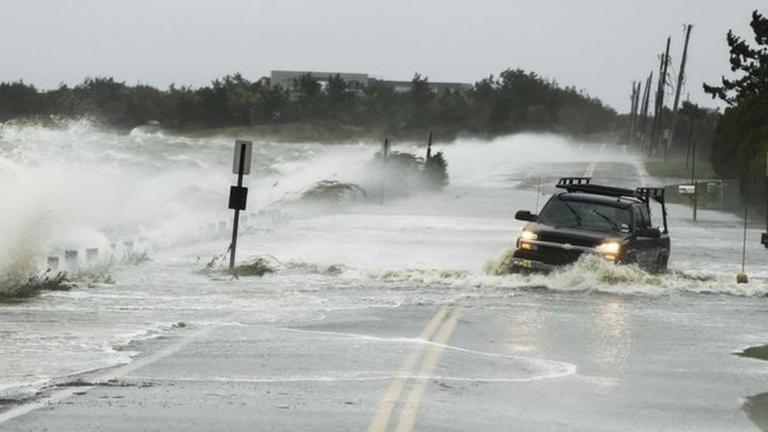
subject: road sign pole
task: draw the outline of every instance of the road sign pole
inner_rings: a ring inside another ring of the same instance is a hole
[[[243,176],[250,173],[250,164],[252,149],[252,143],[247,141],[243,141],[237,140],[235,147],[235,160],[233,163],[233,171],[238,175],[237,186],[230,188],[229,208],[234,209],[234,216],[231,243],[230,246],[230,263],[229,267],[233,272],[234,276],[237,276],[235,272],[236,254],[240,215],[240,211],[246,209],[247,195],[247,188],[243,188]]]

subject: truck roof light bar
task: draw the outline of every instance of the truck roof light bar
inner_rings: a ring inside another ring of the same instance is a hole
[[[591,177],[564,177],[560,178],[557,184],[557,187],[562,187],[570,185],[588,185],[591,181]]]

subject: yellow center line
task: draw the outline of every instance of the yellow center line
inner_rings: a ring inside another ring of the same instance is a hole
[[[588,164],[584,174],[584,177],[592,177],[594,173],[597,162],[597,159]],[[602,155],[606,147],[606,144],[602,144],[599,151],[599,155],[598,156]]]
[[[381,432],[385,431],[394,408],[404,388],[408,375],[412,373],[418,362],[424,349],[425,344],[419,344],[412,349],[402,366],[398,371],[397,376],[389,386],[381,403],[378,412],[369,426],[368,432]],[[427,325],[420,336],[420,338],[427,341],[430,340],[447,314],[449,309],[449,305],[443,305],[433,317]]]
[[[423,395],[426,387],[427,381],[437,365],[441,355],[457,324],[460,314],[460,308],[456,307],[441,329],[439,333],[434,341],[436,345],[432,345],[425,356],[420,373],[420,377],[413,383],[412,387],[402,411],[396,428],[396,432],[409,432],[413,431],[416,418]]]

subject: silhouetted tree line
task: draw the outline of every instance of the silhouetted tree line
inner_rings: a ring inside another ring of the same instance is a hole
[[[751,25],[755,38],[756,46],[752,46],[729,30],[727,41],[730,48],[730,58],[731,70],[739,76],[734,79],[722,78],[721,86],[711,86],[704,83],[704,90],[715,98],[719,98],[729,104],[714,131],[712,146],[711,160],[716,171],[720,176],[740,179],[744,196],[752,203],[762,208],[766,197],[766,152],[768,152],[768,18],[755,11],[752,16]]]
[[[506,70],[497,77],[491,76],[478,82],[469,90],[433,90],[427,78],[415,74],[408,92],[399,92],[385,83],[373,80],[365,87],[350,84],[336,76],[322,83],[309,74],[296,79],[290,89],[271,86],[267,79],[252,82],[238,74],[216,79],[208,86],[198,88],[170,86],[167,90],[144,85],[131,86],[110,78],[89,78],[74,87],[63,85],[54,90],[42,91],[22,82],[0,83],[0,121],[17,118],[51,116],[74,117],[89,116],[117,128],[131,128],[154,120],[176,130],[301,122],[322,122],[391,131],[426,130],[430,129],[477,134],[498,134],[525,130],[558,132],[579,135],[618,130],[616,112],[599,101],[572,87],[562,87],[533,73],[520,70]]]

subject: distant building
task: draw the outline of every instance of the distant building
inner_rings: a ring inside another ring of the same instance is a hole
[[[304,75],[309,74],[315,79],[325,84],[334,76],[339,75],[346,83],[361,87],[367,87],[369,80],[368,74],[360,73],[330,72],[308,71],[271,71],[270,78],[271,86],[275,87],[278,86],[288,89],[292,89],[294,81]]]
[[[435,92],[439,92],[442,90],[458,90],[465,91],[473,89],[473,84],[452,82],[435,82],[429,81],[428,83],[431,89]],[[396,92],[406,92],[410,90],[411,86],[411,81],[380,80],[382,83],[393,87]]]
[[[379,82],[389,86],[393,87],[396,92],[406,92],[410,90],[411,85],[411,81],[406,81],[386,80],[373,77],[365,73],[330,72],[310,71],[271,71],[270,78],[270,82],[273,87],[279,86],[288,90],[293,89],[294,81],[304,75],[309,74],[323,85],[327,84],[331,77],[338,75],[348,84],[350,84],[354,87],[363,88],[367,87],[373,82]],[[433,91],[438,92],[442,90],[460,90],[464,91],[469,90],[473,87],[473,84],[466,83],[446,82],[434,82],[430,81],[429,84]]]

